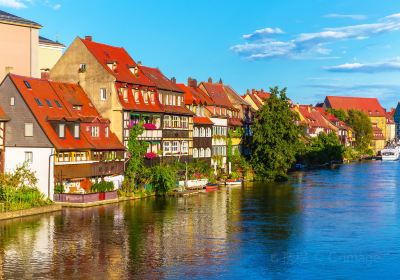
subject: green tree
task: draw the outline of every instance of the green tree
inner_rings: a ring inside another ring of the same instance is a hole
[[[254,133],[251,145],[251,163],[258,177],[268,181],[282,180],[287,178],[287,171],[295,162],[298,151],[303,144],[301,140],[304,133],[303,127],[297,125],[299,118],[298,114],[290,109],[289,100],[286,95],[286,88],[280,91],[278,87],[270,88],[271,95],[262,108],[256,113],[253,128]]]
[[[364,113],[360,111],[354,110],[348,110],[348,117],[346,123],[353,129],[355,133],[356,147],[359,151],[363,152],[367,152],[369,148],[371,141],[373,137],[372,125],[370,120],[368,116]]]
[[[158,195],[167,193],[170,190],[175,186],[176,180],[176,171],[173,167],[166,165],[162,165],[158,166],[155,166],[152,168],[151,183],[154,187],[155,190]]]
[[[331,114],[333,115],[340,120],[344,122],[346,122],[346,121],[348,117],[348,116],[347,112],[342,109],[338,109],[328,108],[326,111]]]
[[[125,176],[128,181],[130,185],[137,183],[138,179],[138,175],[144,167],[144,156],[147,150],[148,144],[147,142],[138,140],[138,136],[142,134],[144,130],[141,123],[131,128],[129,137],[128,142],[127,149],[129,153],[129,160],[128,165],[125,172]]]
[[[333,131],[329,133],[321,133],[316,137],[310,139],[309,143],[305,146],[305,150],[304,154],[300,158],[307,164],[322,164],[329,163],[333,161],[342,161],[344,153],[344,148],[341,144],[337,136]]]

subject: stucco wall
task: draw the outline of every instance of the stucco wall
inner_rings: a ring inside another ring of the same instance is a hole
[[[53,198],[54,190],[53,161],[54,157],[50,157],[50,173],[49,175],[49,157],[52,153],[53,149],[51,148],[43,148],[21,147],[7,147],[5,155],[5,172],[13,172],[17,166],[22,165],[25,161],[25,152],[33,152],[33,161],[29,164],[29,168],[36,173],[36,177],[38,178],[38,187],[41,192],[47,197],[48,193],[48,180],[50,174],[50,193],[50,198]]]
[[[6,74],[6,67],[10,66],[13,67],[12,73],[22,75],[38,77],[39,73],[38,68],[38,55],[39,33],[38,29],[0,23],[0,36],[1,40],[0,49],[0,79],[2,80]]]
[[[44,45],[39,45],[38,52],[38,66],[40,71],[43,69],[52,69],[53,67],[60,58],[62,55],[62,49],[63,48]]]

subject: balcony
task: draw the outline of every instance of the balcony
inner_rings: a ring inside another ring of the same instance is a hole
[[[144,132],[137,138],[141,140],[152,139],[156,139],[154,138],[161,139],[162,137],[162,130],[144,130]]]
[[[74,163],[58,165],[54,165],[54,175],[56,179],[63,179],[84,178],[97,177],[114,175],[119,174],[124,174],[124,161],[112,161],[104,162],[97,162],[79,163],[81,164]]]

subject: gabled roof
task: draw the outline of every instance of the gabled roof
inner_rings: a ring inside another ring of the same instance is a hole
[[[141,91],[139,94],[139,99],[135,101],[133,94],[133,90],[132,87],[128,87],[128,99],[126,100],[124,99],[122,94],[118,90],[123,87],[122,83],[116,83],[116,86],[118,94],[119,101],[122,106],[125,110],[131,110],[141,112],[150,112],[159,113],[163,112],[163,109],[160,104],[159,101],[157,93],[154,93],[155,95],[153,104],[150,100],[146,105],[143,98],[142,93]]]
[[[0,11],[0,23],[4,23],[16,25],[31,27],[39,29],[42,27],[41,25],[33,21],[22,18],[6,12],[1,10]]]
[[[200,104],[207,105],[211,105],[214,103],[213,102],[209,96],[208,96],[198,88],[194,88],[183,84],[178,84],[176,85],[182,89],[184,93],[184,97],[185,105]]]
[[[337,127],[335,126],[327,120],[319,110],[311,106],[307,105],[298,105],[298,109],[301,115],[305,118],[307,125],[311,128],[319,127],[324,129],[328,129],[337,130]]]
[[[179,87],[165,76],[158,68],[154,68],[141,65],[139,67],[147,77],[149,79],[155,84],[158,89],[174,91],[176,92],[183,93],[182,89]]]
[[[207,117],[202,117],[194,116],[193,119],[194,124],[203,125],[213,125],[213,122]]]
[[[227,94],[228,94],[228,98],[230,97],[234,100],[233,104],[234,103],[246,106],[251,106],[248,102],[243,99],[232,87],[228,85],[224,85],[224,88]]]
[[[77,122],[81,123],[88,122],[104,122],[100,115],[80,86],[73,84],[63,83],[9,74],[11,79],[17,88],[25,102],[35,117],[42,129],[56,149],[61,150],[103,149],[106,145],[110,149],[124,149],[122,144],[112,132],[109,133],[109,137],[99,137],[96,139],[89,137],[88,132],[81,128],[81,137],[77,140],[67,128],[63,139],[59,137],[53,124],[56,121]],[[79,110],[73,110],[74,103],[79,103]],[[38,102],[42,103],[39,106]]]
[[[65,45],[57,41],[54,41],[44,37],[40,36],[39,37],[39,44],[47,45],[56,46],[63,48],[65,47]]]
[[[224,107],[232,109],[234,108],[233,104],[230,101],[224,89],[223,84],[217,83],[202,82],[200,85],[204,85],[203,86],[206,92],[211,98],[214,101],[215,105]]]
[[[195,114],[190,110],[188,109],[184,106],[166,105],[161,105],[163,109],[164,112],[168,114],[174,114],[183,115],[192,116]]]
[[[325,100],[325,105],[330,108],[348,110],[358,110],[363,112],[369,116],[373,116],[384,117],[386,114],[385,110],[380,104],[377,98],[352,97],[336,96],[327,96]]]
[[[124,48],[112,46],[100,43],[94,42],[92,40],[79,38],[96,59],[107,71],[115,77],[117,81],[129,83],[137,85],[148,86],[156,86],[138,69],[137,75],[132,73],[131,69],[138,66],[134,60],[129,55]],[[108,65],[109,64],[116,63],[116,69],[112,70]]]

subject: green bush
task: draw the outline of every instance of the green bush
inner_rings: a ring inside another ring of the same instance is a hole
[[[61,194],[65,192],[65,188],[63,184],[61,183],[57,183],[54,188],[54,193],[57,194]]]
[[[154,186],[154,189],[157,194],[164,194],[174,188],[176,181],[176,171],[175,169],[168,166],[156,166],[152,168],[152,170],[151,185]]]
[[[94,183],[91,188],[91,191],[94,192],[107,192],[112,191],[114,190],[114,186],[113,182],[107,182],[103,180],[102,181]]]

